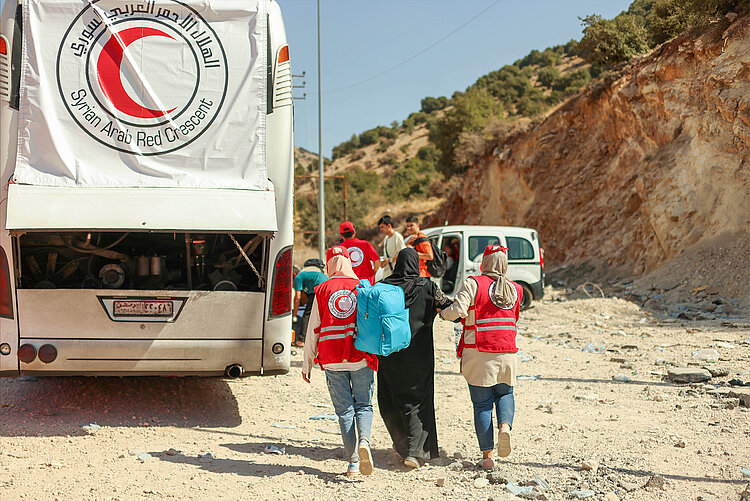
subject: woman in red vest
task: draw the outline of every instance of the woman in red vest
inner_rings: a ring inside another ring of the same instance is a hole
[[[378,360],[376,356],[357,350],[354,346],[356,335],[357,287],[360,283],[352,268],[348,252],[345,248],[337,246],[328,250],[326,269],[329,279],[315,287],[315,297],[308,326],[302,373],[303,380],[309,383],[312,366],[318,364],[325,373],[328,388],[339,422],[347,460],[350,462],[346,474],[350,476],[360,473],[368,475],[373,471],[372,455],[369,446],[373,414],[372,399],[374,391],[374,372],[377,368]],[[360,439],[357,444],[357,431]]]
[[[513,390],[517,362],[516,329],[523,292],[521,286],[507,279],[507,248],[499,245],[491,245],[485,249],[482,261],[482,275],[467,278],[456,296],[452,305],[439,313],[442,318],[451,321],[461,318],[464,328],[458,348],[458,355],[461,360],[461,370],[468,384],[474,409],[475,430],[483,457],[482,467],[490,469],[494,464],[492,457],[494,452],[492,406],[497,409],[499,429],[497,452],[500,457],[506,457],[511,453],[510,436],[514,412],[514,401]]]

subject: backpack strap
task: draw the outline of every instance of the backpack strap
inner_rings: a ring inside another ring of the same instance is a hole
[[[420,237],[414,240],[413,244],[415,246],[429,240],[427,237]]]

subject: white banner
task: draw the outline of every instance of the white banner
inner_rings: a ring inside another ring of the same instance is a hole
[[[267,81],[265,0],[132,0],[25,0],[22,75],[18,127],[19,135],[15,182],[36,185],[82,187],[162,187],[266,189],[268,185],[265,163],[265,128]]]

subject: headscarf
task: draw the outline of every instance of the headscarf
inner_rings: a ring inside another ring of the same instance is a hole
[[[352,278],[359,280],[352,268],[351,261],[347,250],[343,247],[335,246],[328,250],[327,254],[326,273],[329,278]]]
[[[416,250],[408,247],[401,250],[398,254],[393,273],[382,281],[383,283],[400,286],[404,291],[407,308],[415,301],[419,293],[420,288],[430,280],[424,277],[419,277],[419,256]]]
[[[493,301],[498,305],[509,306],[515,303],[517,294],[515,288],[506,277],[508,265],[507,252],[507,248],[499,245],[490,245],[485,249],[482,261],[482,274],[497,279]]]

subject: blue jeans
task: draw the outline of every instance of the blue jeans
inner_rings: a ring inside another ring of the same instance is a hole
[[[334,408],[339,421],[346,457],[349,462],[358,462],[357,445],[357,430],[359,433],[359,440],[366,439],[369,443],[373,416],[372,398],[374,391],[374,371],[369,367],[365,367],[356,371],[325,371],[327,384]]]
[[[507,423],[512,427],[515,405],[513,391],[513,387],[503,383],[500,383],[490,387],[484,387],[469,385],[470,396],[473,404],[475,429],[481,451],[494,450],[494,432],[492,412],[494,403],[500,424]]]

